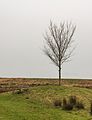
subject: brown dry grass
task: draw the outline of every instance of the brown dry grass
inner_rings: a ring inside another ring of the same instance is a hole
[[[27,88],[32,86],[47,85],[58,85],[58,79],[51,79],[47,78],[49,79],[39,78],[0,78],[0,92],[3,92],[10,91],[23,88]],[[92,80],[88,79],[89,80],[84,79],[86,80],[82,79],[63,79],[62,81],[62,85],[67,86],[81,87],[92,88]]]

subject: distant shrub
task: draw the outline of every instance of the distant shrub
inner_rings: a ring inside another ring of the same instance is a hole
[[[22,89],[18,89],[14,91],[13,90],[13,94],[21,94],[28,93],[29,89],[28,88],[24,88]]]
[[[25,93],[29,92],[29,89],[28,88],[24,88],[22,89],[23,93]]]
[[[78,101],[77,100],[75,107],[75,108],[80,109],[84,109],[84,104],[82,102]]]
[[[47,85],[49,85],[49,83],[44,84]]]
[[[42,85],[38,83],[37,86],[38,86]]]
[[[37,84],[34,83],[30,84],[30,86],[37,86],[35,85]]]
[[[22,89],[19,89],[14,92],[16,94],[22,94],[23,93]]]
[[[62,105],[62,104],[61,100],[55,100],[54,102],[54,106],[57,107],[61,107]]]
[[[29,99],[29,97],[27,95],[25,99]]]

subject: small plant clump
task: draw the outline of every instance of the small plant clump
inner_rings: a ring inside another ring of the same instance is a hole
[[[73,109],[73,105],[69,103],[67,103],[67,104],[63,106],[63,110],[72,110]]]
[[[62,105],[62,104],[61,100],[55,100],[54,102],[54,106],[57,107],[61,107]]]
[[[75,106],[75,108],[80,109],[84,109],[84,104],[83,103],[78,101]]]
[[[73,105],[76,105],[77,100],[76,96],[70,96],[69,99],[69,103]]]
[[[64,97],[63,101],[63,105],[62,106],[63,110],[72,110],[73,108],[73,104],[72,104],[68,102],[67,101]]]
[[[65,97],[63,100],[63,105],[64,107],[67,103],[67,101]]]
[[[65,99],[64,97],[62,102],[59,100],[55,100],[54,102],[54,106],[58,107],[56,106],[61,107],[62,107],[63,110],[72,110],[73,108],[77,108],[78,110],[83,109],[84,109],[84,104],[80,101],[77,100],[76,96],[70,96],[68,101],[66,98]],[[91,102],[90,112],[92,115],[92,104]]]

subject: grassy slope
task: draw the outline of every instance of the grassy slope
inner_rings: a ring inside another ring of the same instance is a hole
[[[92,118],[89,114],[89,102],[92,98],[92,91],[91,89],[74,87],[70,87],[54,86],[37,86],[39,87],[34,87],[30,88],[30,93],[26,94],[18,94],[6,93],[0,94],[0,120],[91,120]],[[85,105],[85,110],[81,110],[79,111],[75,110],[68,112],[70,111],[65,111],[60,108],[55,108],[52,103],[54,99],[63,99],[61,98],[69,96],[71,95],[76,95],[78,98],[79,99],[83,101]],[[26,99],[26,97],[29,97],[29,99]]]

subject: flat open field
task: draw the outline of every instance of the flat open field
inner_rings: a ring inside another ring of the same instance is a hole
[[[49,79],[39,78],[0,78],[0,92],[10,91],[15,90],[21,88],[28,88],[32,86],[36,86],[47,85],[58,85],[58,79],[51,79],[47,78]],[[88,79],[89,80],[83,79],[62,79],[61,84],[61,85],[66,86],[80,87],[91,88],[92,88],[92,80]]]

